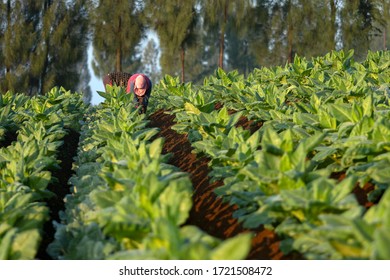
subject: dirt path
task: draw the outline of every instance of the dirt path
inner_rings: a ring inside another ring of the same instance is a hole
[[[231,216],[236,207],[222,202],[214,193],[215,188],[222,185],[222,182],[210,183],[208,163],[210,161],[206,158],[198,158],[195,154],[191,153],[192,149],[186,135],[176,133],[171,127],[174,123],[174,116],[167,114],[160,109],[149,117],[150,122],[149,127],[157,127],[161,130],[157,136],[165,138],[163,153],[172,153],[173,155],[169,163],[178,167],[183,171],[188,172],[192,181],[194,189],[193,198],[193,206],[186,224],[195,225],[211,235],[223,239],[229,238],[247,230],[243,229],[236,219]],[[298,258],[295,256],[284,256],[279,249],[280,242],[274,232],[261,228],[254,231],[254,237],[252,240],[252,249],[247,259],[289,259]],[[254,130],[255,126],[252,122],[242,119],[238,124],[248,129]]]

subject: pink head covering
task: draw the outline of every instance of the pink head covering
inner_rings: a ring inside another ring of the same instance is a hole
[[[135,78],[134,86],[134,90],[135,94],[139,96],[143,96],[145,93],[148,87],[148,85],[146,79],[142,76],[144,75],[138,75],[136,79]]]

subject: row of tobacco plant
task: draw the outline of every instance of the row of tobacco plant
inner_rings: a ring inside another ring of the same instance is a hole
[[[54,242],[49,246],[49,254],[56,259],[243,259],[248,254],[250,245],[250,234],[244,234],[223,242],[206,234],[196,227],[183,225],[187,218],[192,205],[192,185],[188,175],[167,163],[169,155],[162,155],[163,138],[156,138],[157,128],[147,128],[148,122],[146,116],[139,113],[132,103],[132,97],[119,87],[108,87],[107,93],[98,92],[105,98],[104,102],[95,107],[90,107],[81,129],[79,148],[74,166],[75,174],[70,180],[72,191],[66,198],[65,209],[60,223],[56,223],[56,233]]]
[[[22,94],[14,94],[10,92],[0,95],[0,141],[1,145],[0,152],[0,259],[32,259],[37,258],[38,251],[44,234],[43,229],[45,222],[50,220],[50,209],[47,202],[56,195],[55,188],[58,180],[51,174],[60,167],[58,153],[62,146],[64,136],[72,129],[77,131],[85,106],[82,100],[82,96],[78,94],[73,94],[61,88],[54,88],[44,96],[28,97]],[[49,184],[54,185],[54,191],[49,190]]]
[[[156,107],[167,109],[175,115],[177,123],[173,128],[179,132],[187,134],[195,152],[210,158],[211,176],[214,180],[223,180],[225,185],[215,190],[223,199],[239,207],[233,215],[248,229],[256,228],[261,225],[276,231],[281,239],[281,250],[287,253],[295,250],[308,259],[390,259],[390,192],[389,187],[390,181],[390,52],[369,52],[365,61],[355,62],[352,52],[339,51],[309,60],[297,56],[293,63],[278,67],[256,69],[246,77],[234,71],[227,73],[220,69],[212,76],[205,79],[203,85],[180,84],[177,78],[166,76],[155,91]],[[235,125],[242,116],[254,122],[262,123],[262,127],[253,133]],[[353,191],[368,184],[372,186],[367,198],[369,205],[360,205]],[[215,104],[223,104],[221,109],[215,111]]]

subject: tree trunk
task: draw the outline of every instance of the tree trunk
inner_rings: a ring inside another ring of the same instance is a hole
[[[44,62],[39,76],[38,87],[38,95],[43,95],[45,90],[45,86],[46,74],[48,72],[49,56],[50,48],[49,50],[50,43],[50,39],[46,35],[44,48],[45,48],[44,53]],[[42,21],[44,21],[45,16],[49,11],[51,4],[52,0],[46,0],[44,3],[44,8],[42,17]]]
[[[330,41],[330,46],[332,50],[336,49],[336,34],[337,30],[336,25],[336,7],[335,2],[334,0],[330,0],[331,14],[331,32],[332,38],[328,38],[332,41]]]
[[[289,22],[288,25],[288,32],[287,36],[288,44],[288,62],[291,63],[292,63],[293,59],[293,26],[291,22]]]
[[[119,44],[116,51],[116,67],[115,67],[117,72],[122,72],[122,42],[120,38],[119,40]],[[121,34],[121,18],[119,18],[119,21],[118,34]]]
[[[288,53],[287,55],[289,64],[290,63],[292,63],[293,59],[293,31],[294,31],[292,19],[291,10],[291,1],[288,1],[288,14],[289,12],[287,19],[287,38]]]
[[[220,39],[220,43],[219,58],[219,62],[218,64],[221,69],[223,69],[223,62],[224,46],[224,30],[221,30]]]
[[[40,74],[39,84],[39,88],[38,93],[39,95],[43,95],[44,93],[44,87],[46,76],[47,69],[48,65],[49,44],[49,40],[46,40],[46,51],[45,53],[44,64]]]
[[[122,53],[120,45],[117,49],[116,54],[116,68],[115,66],[116,72],[122,72],[122,62],[121,64],[122,57],[121,59],[122,55]]]
[[[181,48],[180,54],[181,52],[181,79],[182,83],[185,83],[185,50],[183,46]]]
[[[11,28],[11,1],[9,0],[7,2],[7,30],[9,31]],[[9,66],[6,62],[6,73],[9,73],[10,71],[10,64]]]
[[[224,17],[223,22],[221,28],[220,38],[220,42],[219,61],[219,66],[222,70],[224,66],[224,60],[225,36],[225,29],[227,22],[228,3],[227,1],[224,8]]]

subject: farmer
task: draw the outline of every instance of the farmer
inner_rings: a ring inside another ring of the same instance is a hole
[[[152,88],[152,82],[146,75],[138,73],[137,74],[133,74],[128,80],[126,92],[129,93],[133,93],[134,95],[134,100],[138,105],[135,107],[141,107],[140,109],[140,113],[146,113],[146,111],[148,104]]]
[[[131,93],[134,95],[134,99],[133,99],[136,104],[136,108],[140,107],[140,113],[146,113],[146,110],[151,92],[152,87],[152,83],[150,79],[144,74],[138,73],[132,75],[127,73],[121,72],[114,72],[106,75],[103,79],[103,83],[106,89],[106,84],[120,86],[125,88],[127,93]]]

